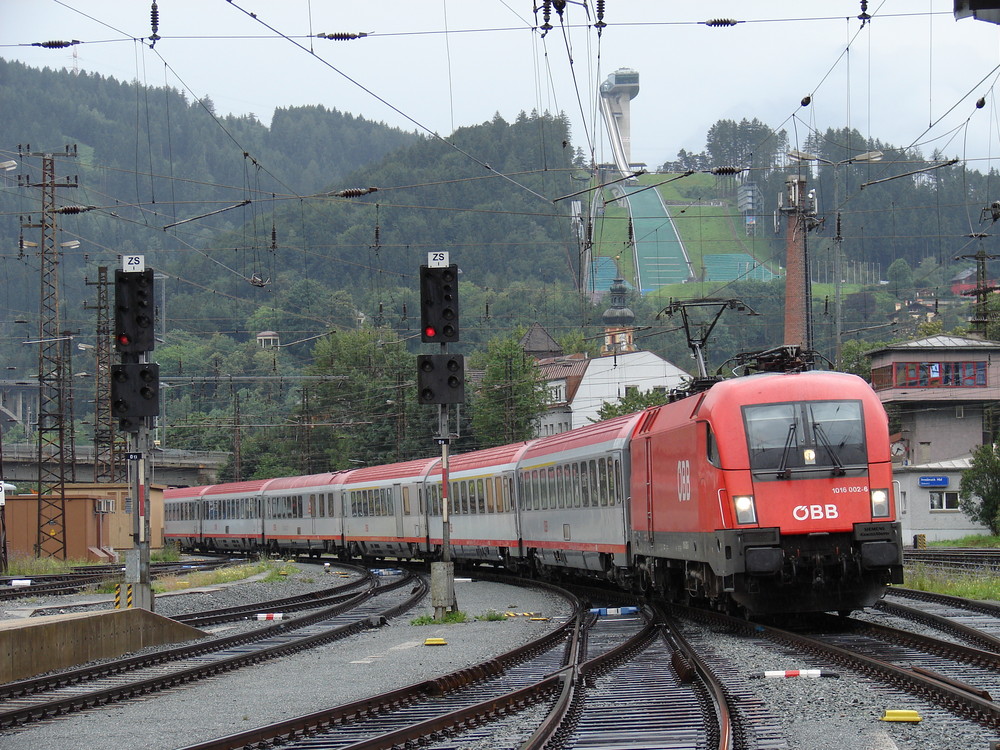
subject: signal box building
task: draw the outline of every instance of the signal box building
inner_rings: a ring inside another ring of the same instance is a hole
[[[116,484],[73,484],[66,488],[64,527],[67,559],[82,560],[93,562],[117,562],[122,552],[133,547],[132,532],[133,520],[128,495],[128,486]],[[34,557],[38,531],[38,500],[35,494],[7,494],[5,512],[8,553],[10,557]],[[163,510],[162,487],[155,486],[150,489],[150,547],[157,550],[163,548]]]
[[[967,534],[988,533],[986,528],[972,522],[959,508],[959,488],[962,472],[970,466],[972,452],[990,438],[992,433],[987,422],[988,410],[1000,400],[1000,342],[949,335],[938,335],[892,345],[872,352],[872,384],[884,405],[898,413],[899,431],[891,436],[895,478],[898,482],[898,503],[904,538],[923,533],[928,541],[957,538]]]

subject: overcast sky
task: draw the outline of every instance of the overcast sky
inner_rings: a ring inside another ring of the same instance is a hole
[[[937,147],[947,155],[973,159],[1000,157],[999,117],[994,95],[1000,61],[999,27],[972,19],[954,20],[951,0],[871,0],[867,6],[874,19],[862,29],[859,0],[668,2],[664,0],[606,0],[605,29],[599,39],[583,4],[569,0],[563,29],[553,12],[553,29],[541,38],[530,0],[160,0],[159,39],[152,50],[138,39],[150,36],[150,2],[131,0],[0,0],[0,56],[40,67],[74,67],[118,78],[185,89],[190,97],[211,97],[218,113],[254,113],[267,123],[275,107],[318,104],[404,128],[448,135],[454,128],[490,120],[496,112],[511,121],[523,110],[566,111],[573,123],[574,144],[588,150],[588,135],[600,160],[611,159],[602,126],[595,125],[594,100],[597,87],[615,68],[631,67],[640,73],[640,93],[632,103],[632,159],[657,167],[683,149],[701,151],[708,127],[721,118],[757,118],[771,127],[787,129],[794,144],[811,128],[850,126],[900,147],[918,143],[927,157]],[[66,38],[84,42],[71,49],[48,50],[24,45]],[[308,37],[319,33],[368,32],[367,38],[346,42]],[[728,17],[745,23],[713,29],[700,22]],[[6,150],[30,134],[7,134]],[[809,107],[798,104],[807,93],[813,97]],[[988,103],[977,111],[975,101],[983,95]]]

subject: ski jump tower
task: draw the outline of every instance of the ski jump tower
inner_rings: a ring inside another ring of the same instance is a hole
[[[616,165],[619,171],[625,174],[630,172],[630,101],[636,97],[639,92],[639,75],[637,71],[627,68],[619,68],[610,75],[600,87],[601,108],[610,137]]]

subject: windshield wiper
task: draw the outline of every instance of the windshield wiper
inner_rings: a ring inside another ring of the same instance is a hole
[[[816,435],[823,446],[827,451],[830,458],[834,463],[833,476],[842,476],[846,474],[846,471],[841,460],[830,443],[820,423],[814,423],[813,427]]]
[[[791,469],[787,467],[788,458],[796,430],[797,422],[793,421],[789,425],[788,432],[780,463],[777,474],[786,479],[791,478]]]

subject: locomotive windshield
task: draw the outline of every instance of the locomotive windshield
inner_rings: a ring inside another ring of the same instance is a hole
[[[867,468],[864,428],[861,403],[857,401],[809,401],[747,406],[743,407],[751,468],[756,473],[784,478],[819,471],[842,475],[852,470]]]

